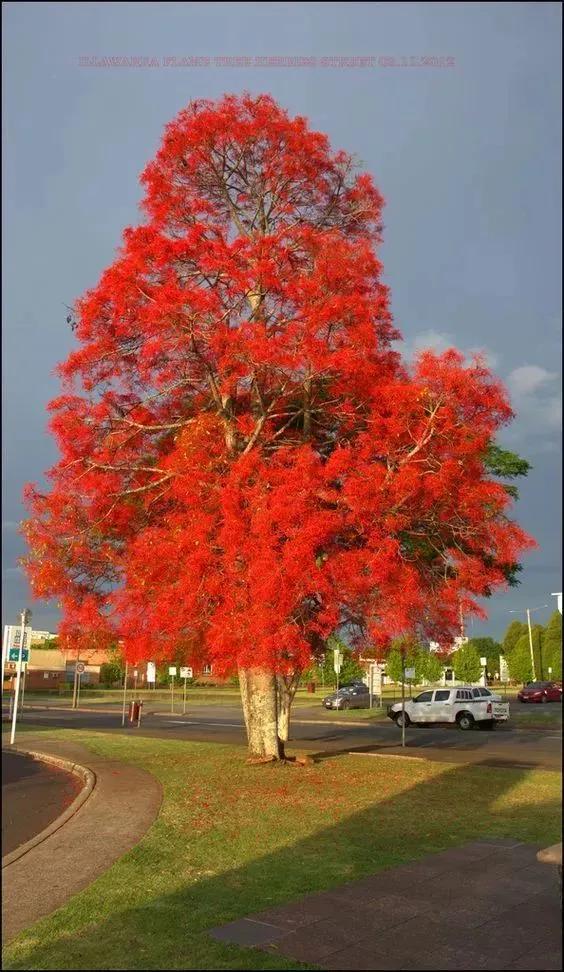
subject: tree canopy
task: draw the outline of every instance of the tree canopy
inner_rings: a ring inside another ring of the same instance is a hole
[[[484,616],[476,600],[513,581],[519,556],[534,543],[510,517],[512,498],[499,478],[524,474],[495,443],[496,432],[513,417],[506,391],[479,356],[469,361],[457,350],[421,353],[411,368],[391,346],[397,337],[377,251],[381,241],[383,199],[370,178],[301,117],[292,118],[267,95],[244,95],[191,103],[166,128],[161,147],[142,175],[144,222],[124,231],[122,248],[97,285],[75,303],[77,347],[59,369],[63,393],[48,406],[60,457],[49,473],[49,489],[29,487],[26,568],[36,597],[57,597],[63,609],[62,635],[93,644],[122,636],[129,659],[162,659],[179,650],[212,662],[217,673],[252,668],[285,673],[305,668],[322,640],[344,625],[358,638],[382,646],[401,633],[449,642],[460,613]]]
[[[487,657],[487,671],[493,675],[500,670],[500,655],[502,652],[502,645],[490,637],[478,637],[474,638],[470,638],[469,642],[476,650],[478,657]]]
[[[548,668],[553,669],[549,677],[560,680],[562,677],[562,616],[557,609],[551,616],[544,630],[543,645],[543,652],[545,667],[545,672],[547,679],[549,676]]]
[[[480,656],[475,646],[470,641],[459,646],[452,656],[452,664],[455,676],[458,680],[471,683],[477,682],[480,678],[483,672],[482,666],[480,664]]]

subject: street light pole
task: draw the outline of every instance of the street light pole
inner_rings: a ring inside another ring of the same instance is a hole
[[[530,651],[531,659],[532,681],[536,681],[536,677],[534,656],[532,634],[531,622],[530,617],[530,609],[526,609],[527,616],[528,630]]]

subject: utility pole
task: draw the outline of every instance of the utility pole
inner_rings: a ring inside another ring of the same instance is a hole
[[[531,621],[530,614],[536,611],[550,607],[547,603],[530,609],[529,608],[525,609],[527,618],[529,642],[531,662],[532,677],[532,681],[536,680],[534,656]],[[521,614],[521,611],[517,610],[510,610],[508,614]]]
[[[531,661],[532,681],[536,680],[535,666],[533,646],[532,633],[530,614],[530,609],[526,609],[527,616],[528,630],[530,651]]]

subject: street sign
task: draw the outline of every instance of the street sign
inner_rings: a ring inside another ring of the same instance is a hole
[[[76,665],[76,671],[79,675],[80,674],[84,673],[85,669],[85,663],[79,661]]]
[[[343,653],[338,649],[334,649],[334,670],[336,674],[339,674],[340,672],[343,660]]]
[[[9,626],[5,626],[5,630],[10,648],[20,648],[21,626],[7,625]],[[31,642],[32,628],[27,626],[24,631],[23,648],[28,648]]]
[[[156,681],[156,666],[154,662],[147,662],[147,682],[154,684]]]
[[[481,657],[480,660],[480,664],[482,667],[486,667],[487,665],[487,657]]]
[[[507,662],[504,656],[500,656],[499,663],[500,676],[500,680],[503,684],[509,682],[509,675]]]
[[[415,668],[406,668],[405,671],[405,679],[409,681],[415,680]]]
[[[169,676],[174,677],[177,675],[177,669],[175,666],[171,666],[168,670],[169,672]]]
[[[19,657],[20,649],[16,647],[16,648],[9,648],[8,660],[11,662],[17,662]],[[29,660],[29,649],[24,648],[21,653],[22,657],[22,664],[26,664]]]
[[[190,667],[180,667],[180,677],[185,679],[189,679],[193,678],[193,669]]]

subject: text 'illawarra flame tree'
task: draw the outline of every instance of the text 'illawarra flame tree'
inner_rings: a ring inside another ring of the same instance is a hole
[[[122,636],[130,661],[179,655],[213,662],[215,671],[239,673],[251,755],[277,758],[287,731],[288,710],[297,677],[325,637],[343,625],[372,644],[384,646],[392,636],[448,638],[458,624],[459,610],[479,613],[474,599],[505,583],[529,538],[507,517],[508,491],[489,474],[484,458],[498,428],[512,417],[505,391],[478,358],[468,364],[460,353],[422,354],[411,373],[389,343],[396,338],[377,255],[383,201],[368,175],[357,173],[347,153],[332,153],[326,136],[310,130],[304,118],[291,118],[268,96],[225,96],[219,103],[194,102],[167,127],[159,153],[143,172],[145,223],[124,233],[123,249],[98,284],[76,304],[78,348],[60,368],[65,393],[51,404],[51,426],[61,452],[47,494],[29,489],[32,517],[25,526],[30,550],[27,567],[36,596],[58,596],[64,611],[63,631],[82,638]]]

